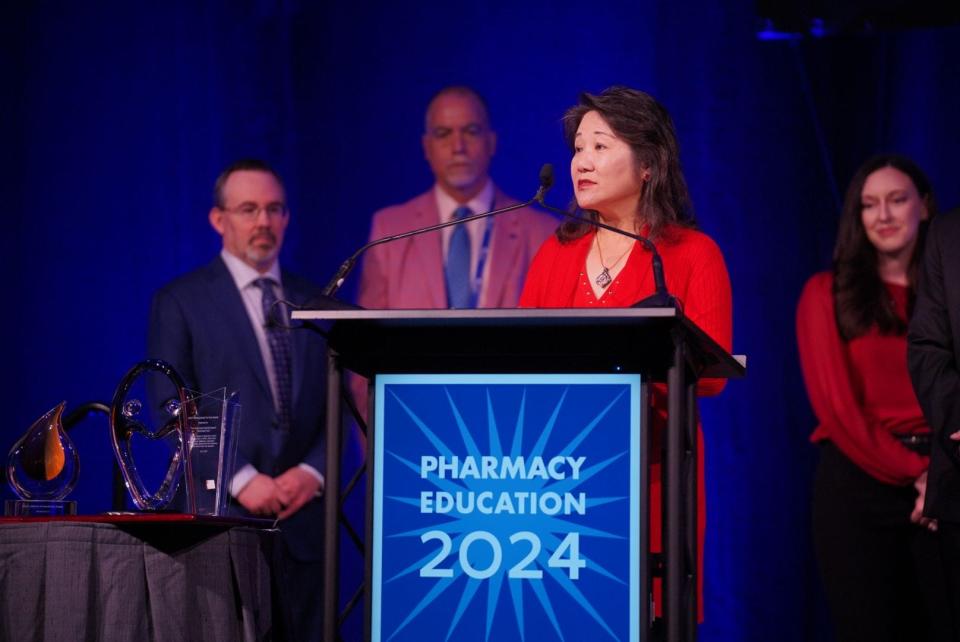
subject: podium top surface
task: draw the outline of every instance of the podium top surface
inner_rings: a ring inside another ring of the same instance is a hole
[[[310,320],[363,320],[380,319],[384,320],[411,319],[467,319],[479,322],[488,322],[494,319],[545,319],[598,318],[621,319],[656,318],[668,317],[675,318],[680,316],[674,307],[665,308],[491,308],[469,309],[368,309],[359,308],[336,310],[301,310],[292,312],[293,319]]]
[[[745,376],[745,367],[673,307],[661,308],[591,308],[376,310],[369,309],[303,310],[292,312],[292,319],[313,322],[326,333],[329,346],[338,353],[342,366],[368,376],[374,373],[421,372],[463,373],[468,372],[641,372],[660,380],[673,360],[675,337],[680,337],[687,347],[688,361],[697,376],[735,378]]]

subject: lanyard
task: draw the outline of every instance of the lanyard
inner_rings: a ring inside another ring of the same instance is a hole
[[[476,269],[471,285],[471,299],[472,307],[477,307],[480,295],[484,270],[489,253],[489,246],[491,237],[492,225],[492,217],[485,220],[485,228],[482,243],[479,251]]]
[[[475,272],[471,281],[471,307],[476,308],[478,305],[481,292],[484,271],[489,254],[489,249],[492,232],[492,216],[485,219],[485,227],[482,241],[478,256]],[[494,196],[490,211],[496,209],[496,194]]]

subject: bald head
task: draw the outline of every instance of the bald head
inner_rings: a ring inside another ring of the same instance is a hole
[[[429,103],[426,114],[423,141],[424,153],[439,186],[459,202],[465,203],[481,191],[488,179],[489,164],[496,148],[496,135],[491,129],[486,104],[477,92],[467,87],[457,86],[446,88],[437,93]]]
[[[459,86],[449,86],[442,89],[433,95],[428,104],[425,116],[425,132],[430,130],[431,114],[438,102],[443,98],[447,96],[457,96],[467,100],[472,99],[475,103],[478,113],[482,115],[483,124],[487,127],[490,128],[489,112],[486,101],[479,93],[470,87],[461,85]]]

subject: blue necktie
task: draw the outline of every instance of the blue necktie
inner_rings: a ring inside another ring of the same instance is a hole
[[[454,226],[449,242],[445,268],[445,274],[448,304],[449,308],[472,308],[476,306],[472,289],[470,270],[471,262],[471,245],[468,231],[466,225],[461,225]],[[471,210],[464,206],[456,208],[453,214],[453,220],[459,220],[472,214]]]
[[[289,431],[291,426],[292,370],[291,347],[291,339],[288,329],[277,324],[270,323],[270,319],[276,319],[280,317],[282,311],[276,309],[275,304],[277,300],[273,287],[274,282],[268,278],[260,278],[253,283],[262,290],[262,306],[264,315],[266,336],[273,361],[274,374],[277,388],[280,423],[277,428],[283,431]]]

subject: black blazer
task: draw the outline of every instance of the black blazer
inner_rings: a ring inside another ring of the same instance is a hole
[[[210,392],[223,387],[238,392],[241,408],[237,444],[237,469],[250,463],[260,472],[274,476],[305,461],[323,474],[325,469],[325,441],[324,437],[326,352],[322,338],[307,330],[294,330],[292,334],[293,399],[292,426],[286,435],[273,429],[279,422],[256,337],[239,292],[220,256],[211,263],[175,280],[158,291],[153,300],[148,337],[148,356],[168,361],[181,375],[189,388],[201,392]],[[322,502],[315,499],[280,525],[290,550],[298,559],[313,560],[322,558]],[[284,271],[282,275],[284,298],[296,304],[303,304],[319,295],[319,288],[300,278]]]
[[[925,503],[925,515],[952,522],[960,522],[960,443],[949,439],[950,434],[960,430],[960,312],[960,210],[935,217],[929,228],[915,307],[908,331],[908,364],[914,388],[926,418],[934,434]]]

